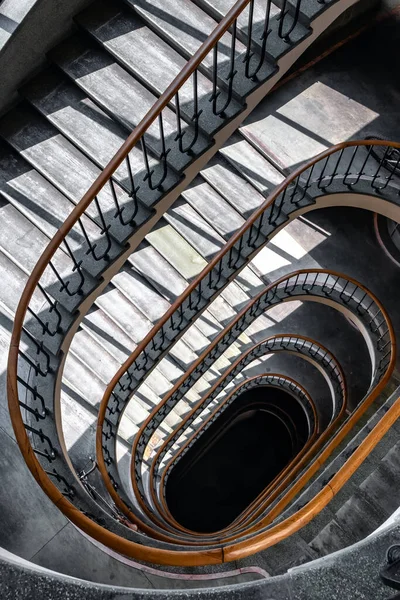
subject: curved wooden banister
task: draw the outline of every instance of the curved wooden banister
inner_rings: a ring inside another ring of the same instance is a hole
[[[255,349],[266,346],[265,354],[275,352],[275,342],[279,348],[280,341],[286,338],[295,340],[294,348],[297,346],[297,340],[299,340],[299,353],[295,356],[300,356],[313,362],[311,358],[308,357],[306,351],[302,355],[300,350],[302,341],[304,347],[308,348],[307,344],[311,347],[317,347],[325,357],[330,357],[330,362],[333,362],[333,370],[338,372],[338,380],[341,384],[342,402],[338,411],[334,404],[332,417],[330,421],[331,425],[336,425],[340,420],[345,412],[347,404],[347,392],[344,375],[340,366],[335,357],[322,345],[308,337],[290,334],[277,334],[255,344],[240,356],[232,364],[214,384],[207,393],[201,400],[205,402],[217,390],[221,387],[221,382],[229,378],[230,374],[235,372],[237,367],[248,357],[253,360],[252,355]],[[151,498],[154,504],[157,508],[159,512],[162,512],[162,507],[155,491],[153,483],[155,478],[155,468],[157,461],[177,431],[184,429],[186,424],[196,412],[197,406],[195,405],[192,410],[188,413],[179,425],[166,439],[152,460],[149,477]],[[138,494],[137,499],[144,511],[156,522],[155,517]],[[282,351],[291,353],[296,352],[290,345],[287,350]],[[164,519],[169,523],[169,515],[163,514]],[[268,349],[271,342],[271,350]],[[315,361],[315,367],[319,363]],[[169,525],[175,525],[170,522]]]
[[[180,550],[164,549],[150,546],[145,537],[138,543],[127,540],[109,531],[94,522],[77,508],[60,491],[47,475],[34,452],[24,426],[19,405],[18,372],[19,351],[25,316],[31,299],[43,273],[55,252],[103,184],[123,160],[122,150],[90,189],[82,201],[74,210],[51,241],[35,267],[22,294],[16,313],[11,343],[7,376],[7,386],[10,415],[18,444],[28,466],[36,480],[45,492],[67,517],[86,533],[119,553],[152,563],[188,566],[220,563],[241,558],[268,547],[297,531],[321,511],[351,476],[372,449],[400,415],[400,399],[388,411],[364,441],[330,482],[304,507],[289,518],[265,531],[258,532],[248,540],[209,549],[204,548]],[[111,382],[102,401],[100,416],[104,419],[107,403],[114,386],[162,325],[196,286],[199,280],[212,270],[221,256],[231,249],[240,238],[285,189],[312,166],[347,148],[373,145],[400,148],[400,144],[388,142],[355,141],[342,143],[326,151],[296,171],[275,190],[220,253],[212,260],[196,281],[191,284],[164,317],[153,329],[121,368]],[[376,395],[382,390],[388,379],[387,373],[376,389]],[[103,476],[108,474],[103,458],[101,470]],[[350,420],[346,423],[347,431],[351,428]],[[394,365],[393,351],[390,366]]]
[[[364,287],[352,278],[348,278],[341,274],[333,271],[328,271],[321,269],[313,269],[309,270],[300,270],[282,277],[262,291],[253,299],[249,303],[215,339],[186,372],[185,374],[166,395],[163,401],[159,406],[168,402],[175,392],[189,375],[205,360],[207,355],[220,341],[228,330],[235,328],[236,324],[241,321],[243,315],[251,309],[251,306],[255,306],[259,299],[267,295],[268,290],[279,289],[280,283],[290,282],[300,275],[305,275],[312,280],[316,274],[324,276],[328,274],[334,279],[341,281],[343,280],[343,287],[347,282],[351,282],[356,288],[361,290],[374,302],[374,306],[378,307],[380,313],[383,317],[383,322],[387,324],[384,326],[391,330],[391,326],[390,321],[386,312],[375,296]],[[195,410],[196,406],[185,418],[179,427],[183,427]],[[297,295],[292,292],[286,300],[296,299]],[[120,502],[114,491],[110,490],[116,502]],[[313,294],[312,294],[302,299],[313,300]],[[126,510],[122,502],[120,505],[121,510]],[[200,401],[204,402],[208,396],[208,394]],[[392,331],[391,338],[394,342],[394,335]],[[330,433],[332,433],[332,429],[329,429]],[[299,299],[303,298],[300,294]],[[126,516],[132,516],[130,513]],[[319,300],[316,296],[315,300]],[[157,408],[153,412],[154,415]],[[141,504],[144,510],[144,505]],[[133,484],[135,487],[135,480]]]
[[[151,342],[154,337],[167,323],[172,316],[197,288],[200,282],[204,280],[218,264],[235,246],[256,221],[260,219],[266,210],[271,207],[284,191],[295,181],[297,186],[302,174],[310,170],[318,163],[326,162],[332,155],[337,154],[341,155],[346,148],[357,148],[376,146],[387,146],[399,148],[400,144],[380,141],[372,142],[368,140],[345,142],[325,151],[304,165],[295,170],[288,178],[277,187],[274,191],[246,222],[230,239],[223,248],[210,262],[199,275],[186,289],[144,339],[120,368],[111,381],[106,390],[101,403],[98,420],[97,443],[97,449],[99,464],[103,475],[107,480],[107,471],[102,456],[101,443],[102,427],[106,414],[107,406],[111,396],[119,381],[140,356],[145,349]],[[153,417],[149,416],[142,426],[139,433],[134,442],[137,446],[141,434],[146,428]],[[160,406],[166,403],[163,401]]]

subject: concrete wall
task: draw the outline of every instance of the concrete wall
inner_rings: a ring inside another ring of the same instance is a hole
[[[86,6],[90,4],[92,0],[5,0],[1,7],[0,20],[0,114],[4,113],[7,107],[19,98],[15,92],[28,77],[46,64],[46,53],[59,41],[68,35],[74,27],[72,17]]]

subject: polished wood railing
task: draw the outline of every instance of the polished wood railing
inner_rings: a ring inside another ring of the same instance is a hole
[[[42,488],[67,517],[87,533],[115,550],[125,555],[156,563],[182,565],[210,564],[232,560],[248,555],[267,547],[290,535],[312,519],[330,500],[351,476],[368,453],[378,442],[400,413],[400,401],[396,402],[376,427],[333,478],[315,498],[294,515],[264,532],[256,532],[251,539],[214,548],[177,550],[158,548],[124,539],[100,526],[78,510],[74,506],[53,483],[37,459],[24,426],[19,405],[18,370],[19,342],[21,338],[23,321],[31,296],[45,267],[43,262],[51,258],[57,244],[53,239],[51,246],[40,260],[29,281],[20,303],[14,329],[9,361],[8,380],[8,393],[10,413],[17,439],[29,467]],[[325,163],[325,175],[320,171],[317,183],[331,185],[337,174],[328,173],[326,166],[329,158],[336,155],[335,164],[340,153],[342,157],[345,149],[370,148],[371,142],[347,142],[329,150],[297,170],[266,201],[260,211],[252,216],[233,241],[227,243],[230,248],[256,222],[267,206],[271,206],[280,195],[287,189],[299,188],[299,176]],[[391,184],[395,176],[382,162],[376,166],[375,173],[363,175],[363,170],[358,167],[358,174],[351,173],[348,165],[344,176],[353,187],[360,181],[364,185],[363,192],[373,196],[375,189],[381,202]],[[131,357],[114,379],[108,390],[110,394],[122,373],[135,361]],[[389,371],[393,366],[395,348],[394,335],[391,329]],[[375,145],[387,148],[399,148],[400,144],[378,141]],[[197,284],[193,284],[180,298],[177,305],[186,299]],[[376,394],[383,388],[389,376],[387,374],[380,382]],[[211,270],[218,262],[217,256],[206,270]],[[354,418],[346,423],[346,431],[350,431]],[[155,329],[157,330],[168,320],[167,315]],[[327,190],[321,186],[321,198],[328,194]],[[58,233],[55,239],[59,242],[65,233]],[[104,463],[102,475],[108,475]],[[314,183],[310,177],[308,189]],[[102,409],[107,405],[104,397]],[[141,348],[135,351],[140,354]],[[389,201],[394,202],[392,196]]]

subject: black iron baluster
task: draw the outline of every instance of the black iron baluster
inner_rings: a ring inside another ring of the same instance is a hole
[[[187,131],[182,132],[182,123],[179,92],[176,93],[175,98],[177,129],[178,132],[174,141],[178,141],[179,151],[184,154],[192,154],[192,150],[198,140],[199,132],[199,120],[204,110],[198,108],[198,81],[197,68],[193,73],[193,94],[194,110],[193,115],[191,118],[191,122],[194,126],[194,133],[191,141],[185,148],[183,145],[183,139],[187,132]]]
[[[120,223],[124,226],[134,226],[135,222],[134,220],[138,212],[139,208],[138,201],[135,194],[133,197],[134,201],[134,209],[132,214],[130,218],[125,221],[122,216],[127,206],[125,205],[121,207],[118,198],[117,193],[115,188],[116,184],[111,176],[108,181],[113,199],[116,209],[114,216],[114,218],[119,218]]]
[[[43,334],[46,333],[52,337],[61,332],[62,331],[61,326],[62,317],[60,312],[57,307],[58,303],[57,301],[52,301],[47,293],[42,286],[38,282],[37,286],[41,292],[44,296],[49,305],[49,313],[54,312],[57,318],[56,325],[54,331],[51,330],[49,326],[49,321],[45,322],[28,306],[27,311],[38,321],[41,326],[43,330]]]
[[[281,213],[283,205],[285,200],[286,192],[287,188],[284,190],[277,199],[275,199],[271,207],[270,216],[269,214],[268,223],[271,225],[276,226],[277,221]],[[272,219],[274,211],[276,206],[277,206],[277,213],[274,219]]]
[[[130,182],[131,190],[128,194],[130,198],[134,198],[135,201],[137,201],[136,197],[137,193],[140,189],[140,185],[136,186],[135,184],[131,161],[128,153],[125,159]],[[141,142],[143,142],[144,138],[143,136]]]
[[[298,22],[299,14],[300,12],[301,0],[297,0],[292,24],[291,24],[286,32],[284,32],[284,23],[286,16],[291,12],[287,8],[288,0],[283,0],[283,5],[280,14],[278,18],[279,23],[278,32],[279,37],[285,41],[285,42],[290,43],[290,35],[294,30]]]
[[[25,335],[29,338],[30,342],[33,342],[36,347],[36,354],[38,357],[40,353],[44,356],[45,360],[45,369],[43,370],[40,364],[39,359],[35,366],[29,361],[27,355],[19,349],[19,354],[34,368],[36,375],[40,375],[46,377],[52,370],[50,364],[50,355],[45,348],[43,341],[38,342],[32,334],[23,325],[22,329]]]
[[[165,334],[165,330],[163,325],[161,329],[157,331],[157,337],[161,334],[162,339],[158,346],[156,346],[155,342],[156,336],[153,336],[152,340],[151,341],[151,345],[153,350],[158,353],[158,352],[162,351],[164,344],[166,335]]]
[[[385,189],[389,182],[389,178],[387,176],[386,179],[387,180],[385,184],[381,186],[375,186],[375,182],[381,169],[388,169],[387,168],[384,163],[387,163],[387,156],[389,155],[390,151],[390,147],[386,147],[384,154],[381,160],[380,161],[378,168],[375,174],[371,183],[371,187],[376,190],[379,191]]]
[[[111,226],[110,225],[106,225],[99,205],[96,203],[98,207],[98,211],[102,222],[102,227],[100,230],[100,235],[106,234],[107,242],[106,248],[101,255],[97,256],[95,251],[98,245],[97,242],[92,243],[80,218],[78,220],[79,225],[84,236],[87,244],[88,248],[86,252],[87,255],[91,254],[96,261],[105,260],[109,260],[108,253],[111,247],[111,239],[108,232]],[[96,201],[96,196],[95,201]]]
[[[340,150],[339,155],[334,166],[332,174],[330,176],[330,182],[321,186],[324,190],[329,187],[332,183],[335,177],[338,173],[338,168],[344,152],[344,148]],[[353,157],[348,168],[349,169],[352,163],[354,156]]]
[[[176,331],[180,332],[184,321],[184,313],[182,304],[180,304],[179,308],[172,314],[169,320],[169,321],[172,331]],[[175,318],[178,313],[178,322],[177,325],[174,321]]]
[[[23,385],[26,389],[30,391],[32,395],[34,400],[39,400],[41,407],[40,419],[44,419],[49,412],[45,405],[45,401],[43,397],[37,390],[37,386],[32,386],[27,382],[19,376],[17,374],[17,381]],[[33,412],[33,409],[28,408],[29,412]]]
[[[324,163],[322,170],[318,177],[318,181],[317,188],[323,190],[324,188],[324,187],[321,183],[325,175],[325,173],[330,157],[330,155],[326,157]]]
[[[35,375],[38,376],[39,374],[45,377],[47,373],[42,372],[39,367],[38,363],[34,362],[30,357],[20,350],[19,349],[18,354],[18,355],[29,364],[31,368],[35,371]]]
[[[353,182],[346,183],[346,178],[350,175],[349,171],[356,155],[362,146],[356,146],[355,150],[351,160],[346,170],[345,176],[343,180],[344,185],[352,187],[358,183],[361,177],[364,173],[364,170],[372,152],[372,146],[369,147],[367,154],[360,169],[358,174]]]
[[[161,143],[161,151],[160,158],[162,165],[162,171],[158,183],[153,183],[152,179],[155,169],[150,169],[147,146],[143,135],[141,142],[142,144],[142,150],[146,169],[146,173],[142,181],[148,181],[148,185],[151,190],[163,191],[162,185],[167,177],[168,169],[167,157],[171,150],[170,148],[166,149],[165,135],[162,112],[161,111],[158,118]]]
[[[257,66],[250,72],[251,59],[255,56],[255,53],[251,51],[252,39],[253,22],[254,0],[251,0],[250,5],[248,27],[248,38],[246,52],[243,60],[246,64],[245,69],[245,76],[253,81],[257,81],[257,75],[261,68],[266,58],[266,47],[268,38],[272,30],[269,26],[270,20],[271,4],[272,4],[271,0],[267,0],[266,10],[262,35],[259,37],[262,42],[259,59]]]
[[[218,88],[218,43],[214,46],[213,55],[213,91],[210,98],[210,102],[212,102],[213,111],[214,115],[225,118],[225,112],[231,103],[233,95],[233,85],[234,79],[238,71],[235,68],[236,36],[237,38],[237,21],[236,18],[232,26],[231,41],[229,72],[226,78],[228,85],[227,99],[223,107],[219,108],[217,106],[217,101],[222,92]]]
[[[62,492],[63,496],[67,497],[72,500],[74,497],[76,493],[74,488],[73,487],[69,485],[68,481],[54,469],[53,470],[52,472],[46,470],[45,473],[51,477],[53,477],[56,479],[58,483],[62,483],[66,486],[64,492]]]
[[[54,447],[49,437],[43,433],[42,429],[37,430],[30,425],[23,423],[26,430],[31,432],[39,437],[42,444],[46,441],[49,447],[49,452],[46,448],[44,454],[40,451],[34,451],[44,456],[49,459],[55,459],[57,455],[56,449]]]
[[[82,260],[77,261],[66,239],[64,239],[63,242],[72,261],[73,262],[72,273],[77,272],[79,277],[79,281],[74,291],[70,292],[70,285],[71,281],[69,280],[65,282],[64,280],[58,272],[57,268],[53,264],[51,260],[49,261],[49,265],[59,282],[61,283],[60,292],[65,291],[68,296],[72,297],[76,295],[82,295],[83,293],[82,289],[85,282],[85,278],[81,268]]]

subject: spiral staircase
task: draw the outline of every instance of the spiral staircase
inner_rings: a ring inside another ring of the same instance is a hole
[[[8,413],[1,404],[3,487],[11,503],[25,506],[19,524],[3,505],[0,580],[3,598],[113,598],[172,597],[293,598],[305,580],[304,597],[389,597],[390,591],[369,564],[383,563],[386,549],[398,539],[396,516],[400,478],[398,439],[400,406],[396,343],[399,314],[394,301],[397,269],[396,257],[384,255],[393,273],[380,286],[368,274],[368,248],[357,264],[356,251],[331,258],[328,269],[306,261],[302,268],[282,267],[271,248],[299,250],[298,239],[319,234],[319,228],[303,215],[350,207],[376,213],[376,229],[387,227],[394,246],[400,214],[400,143],[375,138],[342,142],[284,172],[278,160],[237,130],[296,61],[356,0],[98,0],[72,13],[74,29],[46,53],[46,64],[18,86],[18,101],[11,104],[0,119],[0,339],[6,356]],[[400,557],[392,548],[386,569],[394,576]],[[21,525],[28,531],[22,544],[12,544]],[[341,581],[351,573],[356,587],[341,590]],[[230,438],[232,450],[223,457],[223,441]],[[0,11],[16,10],[5,0]]]

